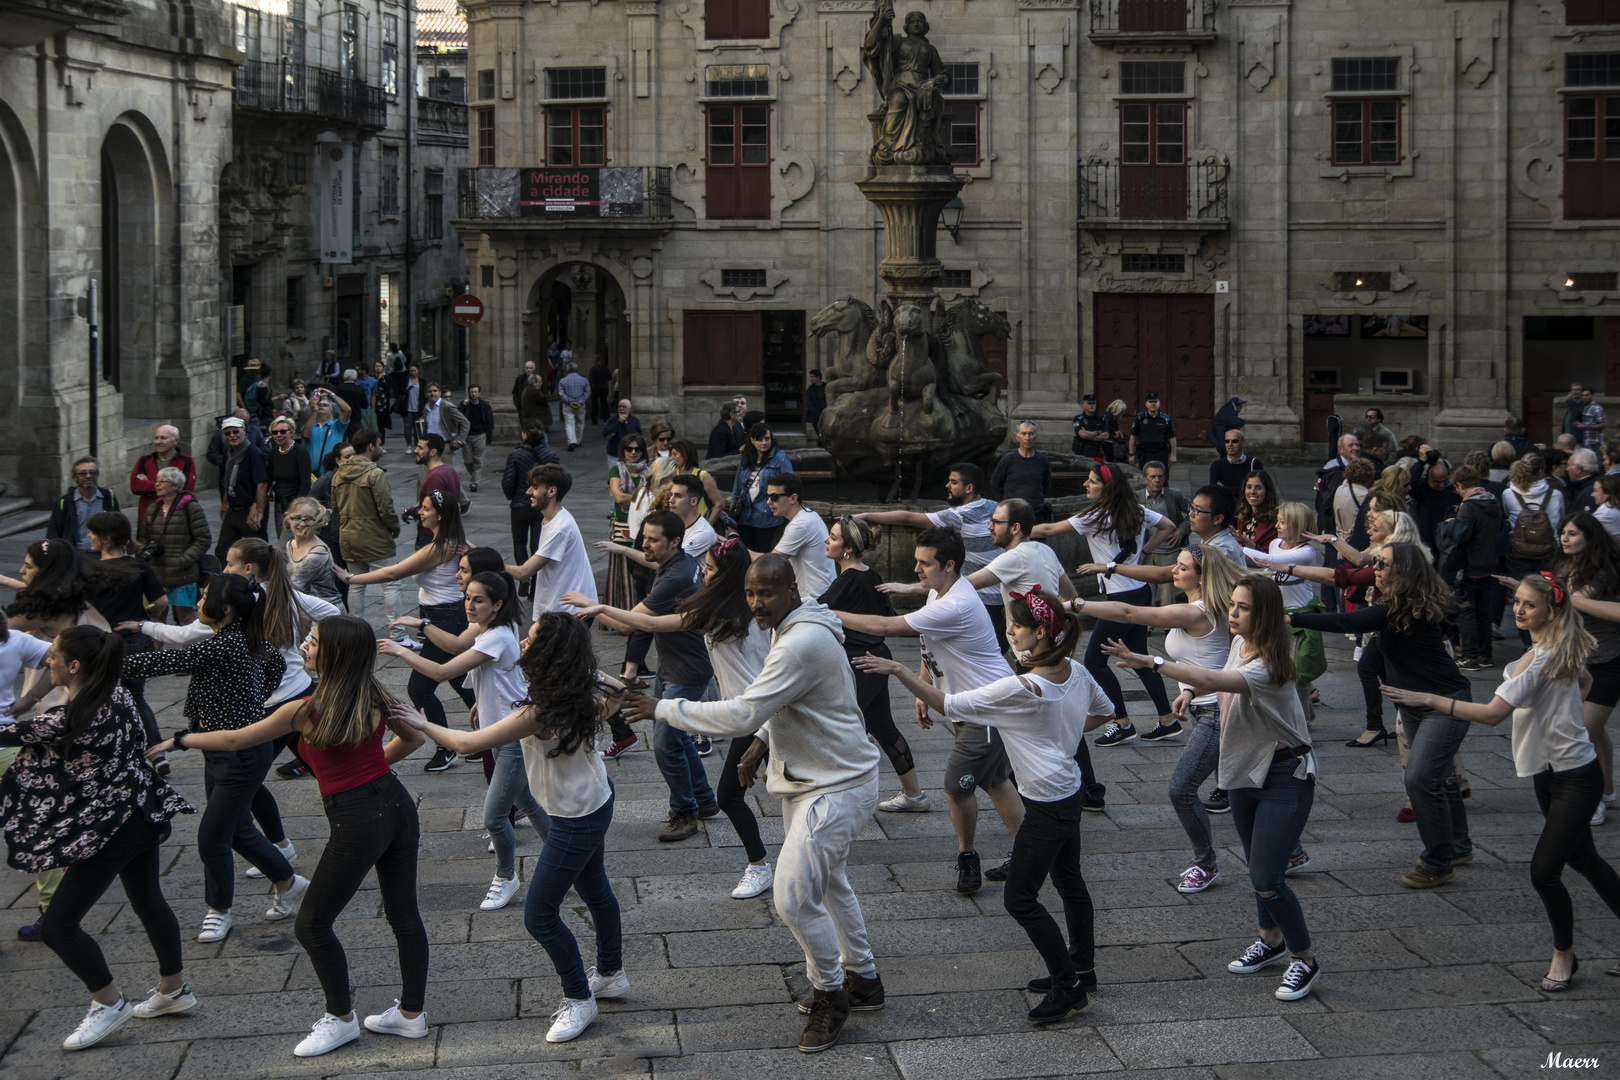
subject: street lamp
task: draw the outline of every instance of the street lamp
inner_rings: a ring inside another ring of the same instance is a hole
[[[940,223],[950,235],[954,243],[959,243],[959,231],[965,209],[964,205],[959,196],[951,199],[941,210]]]

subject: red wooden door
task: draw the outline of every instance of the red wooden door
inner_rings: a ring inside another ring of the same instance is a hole
[[[1186,104],[1182,102],[1125,102],[1120,105],[1121,128],[1120,215],[1124,219],[1178,220],[1187,218]]]
[[[770,181],[768,137],[769,106],[762,105],[712,106],[708,107],[708,149],[706,165],[706,215],[708,219],[761,219],[770,217]]]
[[[1565,99],[1564,214],[1566,219],[1600,219],[1620,216],[1620,96],[1570,96]]]
[[[759,312],[713,312],[685,311],[683,317],[683,384],[691,386],[752,386],[762,384],[763,338],[761,317]]]
[[[1163,411],[1174,420],[1179,445],[1207,446],[1206,430],[1213,417],[1213,298],[1208,296],[1177,296],[1146,294],[1098,294],[1095,299],[1094,334],[1094,379],[1099,402],[1124,399],[1132,416],[1143,410],[1146,393],[1159,392]]]
[[[1309,393],[1305,394],[1305,411],[1304,442],[1326,443],[1331,441],[1327,420],[1334,410],[1334,395],[1330,393]]]
[[[1554,437],[1552,417],[1553,411],[1553,394],[1531,394],[1524,397],[1522,418],[1524,426],[1524,435],[1533,442],[1551,445]]]
[[[1119,30],[1124,31],[1177,31],[1186,29],[1186,0],[1119,0]]]

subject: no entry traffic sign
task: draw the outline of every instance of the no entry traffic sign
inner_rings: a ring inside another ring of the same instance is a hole
[[[452,320],[460,326],[469,327],[479,322],[483,315],[484,309],[482,302],[476,297],[470,294],[463,294],[453,299],[451,314]]]

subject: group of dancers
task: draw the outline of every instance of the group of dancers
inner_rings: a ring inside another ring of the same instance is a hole
[[[1476,703],[1444,644],[1452,603],[1426,552],[1390,526],[1372,559],[1372,602],[1350,615],[1305,612],[1306,524],[1293,518],[1265,550],[1234,544],[1230,494],[1202,488],[1192,502],[1198,542],[1161,567],[1143,560],[1175,527],[1139,503],[1122,471],[1099,463],[1087,478],[1088,507],[1066,521],[1042,526],[1026,501],[981,499],[982,471],[966,463],[952,468],[946,510],[817,518],[792,473],[768,478],[770,504],[790,525],[761,552],[730,536],[688,553],[684,515],[656,510],[644,521],[642,552],[660,576],[633,609],[601,605],[565,572],[579,539],[553,541],[521,568],[466,542],[453,501],[425,497],[417,513],[433,540],[397,567],[370,571],[375,580],[417,577],[423,649],[380,640],[367,620],[291,587],[282,553],[260,541],[240,541],[202,591],[196,627],[134,626],[172,647],[130,654],[116,628],[91,625],[82,559],[62,540],[32,545],[0,645],[0,676],[43,667],[58,698],[0,728],[0,746],[21,748],[0,782],[0,811],[14,868],[60,875],[38,933],[91,992],[93,1005],[64,1048],[92,1047],[130,1021],[187,1012],[199,1005],[183,969],[179,922],[160,890],[161,848],[175,816],[195,811],[151,763],[192,748],[205,754],[205,805],[196,836],[208,903],[198,940],[220,942],[232,931],[234,851],[273,887],[267,921],[291,918],[323,988],[324,1013],[292,1052],[316,1057],[370,1033],[425,1038],[429,947],[415,896],[420,829],[412,796],[391,768],[426,744],[485,763],[494,876],[481,908],[502,908],[518,894],[512,818],[521,812],[544,839],[524,900],[524,927],[545,948],[563,989],[547,1040],[574,1040],[597,1018],[597,1001],[629,995],[620,914],[604,861],[615,796],[606,756],[608,722],[652,725],[651,743],[672,801],[664,839],[723,812],[741,837],[747,862],[733,897],[772,893],[776,910],[802,948],[811,985],[798,1049],[813,1054],[836,1044],[852,1012],[882,1009],[886,996],[846,861],[872,814],[929,811],[910,747],[889,709],[890,677],[915,698],[918,726],[949,723],[953,741],[943,783],[958,843],[957,889],[1005,880],[1003,903],[1042,957],[1029,1021],[1052,1024],[1084,1008],[1097,986],[1093,903],[1081,870],[1082,812],[1105,804],[1084,733],[1101,728],[1104,747],[1135,738],[1113,667],[1134,669],[1155,704],[1154,740],[1187,739],[1167,787],[1195,860],[1177,888],[1202,893],[1219,879],[1214,837],[1199,788],[1212,774],[1226,795],[1256,901],[1257,940],[1227,966],[1241,976],[1284,963],[1277,999],[1305,999],[1322,974],[1302,903],[1286,878],[1309,861],[1301,847],[1318,777],[1299,634],[1330,629],[1366,633],[1383,647],[1382,694],[1395,703],[1412,749],[1405,778],[1423,847],[1408,886],[1442,886],[1473,855],[1452,762],[1469,724],[1512,720],[1515,769],[1532,780],[1546,821],[1530,869],[1553,929],[1554,956],[1543,989],[1564,990],[1575,975],[1571,903],[1560,874],[1572,865],[1620,917],[1620,878],[1597,853],[1588,823],[1604,792],[1603,770],[1582,718],[1593,620],[1620,619],[1620,604],[1580,595],[1552,572],[1515,582],[1513,617],[1530,644],[1487,703]],[[360,1020],[335,922],[373,868],[398,949],[402,989],[393,1004]],[[117,878],[158,956],[158,984],[139,1002],[125,995],[81,919]],[[298,874],[265,778],[277,753],[289,747],[318,782],[330,837],[310,878]],[[590,623],[656,637],[660,668],[651,695],[602,670]],[[164,740],[144,721],[130,687],[164,674],[189,674],[182,731]],[[863,561],[881,524],[914,524],[916,586],[886,583]],[[1067,528],[1086,537],[1107,599],[1084,600],[1042,535]],[[984,870],[977,851],[977,792],[983,790],[1013,839],[1007,862]],[[773,868],[746,793],[763,767],[765,791],[782,801],[784,836]],[[530,474],[530,496],[551,529],[572,478],[549,464]],[[586,903],[596,937],[591,967],[560,912],[571,887]],[[471,705],[470,731],[451,728],[433,690],[449,680]],[[407,705],[377,679],[378,657],[399,657],[413,669]],[[732,740],[717,783],[711,788],[695,738]],[[526,633],[513,570],[538,576],[533,621]],[[898,664],[882,643],[895,635],[920,638],[919,667]],[[1155,607],[1149,583],[1168,580],[1186,601]],[[879,764],[887,756],[902,790],[880,801]],[[1063,926],[1038,897],[1048,880],[1063,905]],[[893,594],[926,592],[919,609],[897,614]],[[1148,649],[1149,629],[1166,630],[1162,656]],[[1096,620],[1082,654],[1083,618]]]

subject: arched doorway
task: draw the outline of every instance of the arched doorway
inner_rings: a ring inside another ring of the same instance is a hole
[[[161,160],[154,160],[145,138],[131,125],[121,121],[110,126],[101,150],[101,243],[100,292],[102,359],[101,376],[106,384],[124,394],[124,418],[161,417],[156,381],[163,331],[159,319],[166,293],[162,255],[160,210],[164,172]]]
[[[564,263],[542,274],[530,291],[524,315],[526,342],[524,358],[535,360],[537,369],[543,371],[552,348],[569,351],[581,374],[586,374],[600,359],[615,373],[616,393],[627,397],[632,391],[626,296],[613,275],[604,268],[586,263]]]

